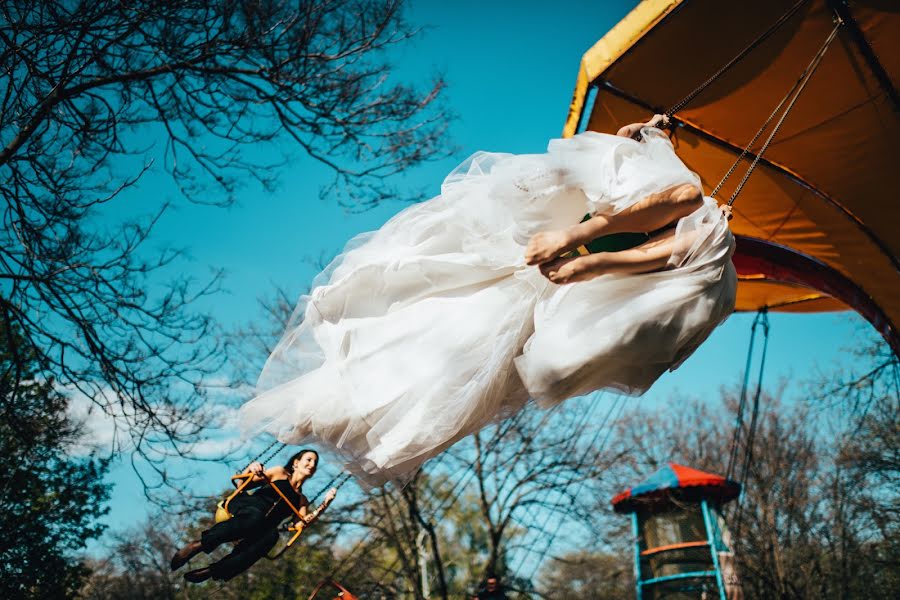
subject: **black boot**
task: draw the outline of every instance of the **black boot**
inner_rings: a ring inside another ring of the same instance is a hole
[[[170,565],[172,572],[180,568],[185,564],[194,556],[202,550],[202,545],[200,540],[196,540],[189,543],[183,547],[172,557]]]
[[[203,568],[194,570],[188,572],[183,576],[185,580],[191,583],[199,583],[203,582],[207,580],[212,576],[212,571],[208,566]]]

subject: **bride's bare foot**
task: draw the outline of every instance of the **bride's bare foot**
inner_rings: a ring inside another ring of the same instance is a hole
[[[604,256],[600,254],[560,258],[541,264],[539,268],[542,274],[552,282],[560,285],[565,284],[587,281],[604,274],[603,266]]]
[[[567,284],[587,281],[605,274],[622,273],[644,273],[665,269],[675,249],[675,229],[669,229],[637,247],[617,252],[603,252],[581,256],[558,258],[541,264],[539,268],[542,274],[552,282],[558,284]]]
[[[525,251],[525,258],[526,264],[531,265],[541,264],[551,260],[570,250],[570,241],[567,232],[561,230],[540,232],[531,237]]]

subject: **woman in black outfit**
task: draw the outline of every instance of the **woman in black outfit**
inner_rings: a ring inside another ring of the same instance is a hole
[[[285,518],[296,515],[272,486],[277,486],[279,490],[299,512],[305,524],[311,523],[330,503],[336,495],[336,489],[329,489],[322,504],[311,513],[308,512],[309,501],[301,492],[302,484],[315,473],[319,456],[314,450],[304,449],[293,455],[284,467],[278,466],[266,469],[258,462],[251,463],[244,473],[254,475],[248,488],[257,488],[254,492],[238,494],[228,505],[233,517],[215,525],[201,534],[201,539],[190,542],[178,551],[171,560],[171,570],[177,570],[201,551],[209,553],[223,543],[240,540],[232,552],[220,560],[206,567],[187,572],[184,577],[189,582],[198,583],[211,578],[226,581],[244,571],[261,558],[276,544],[278,537],[278,526]]]

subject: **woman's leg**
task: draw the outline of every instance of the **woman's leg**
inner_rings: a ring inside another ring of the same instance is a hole
[[[252,508],[243,508],[236,511],[233,517],[225,521],[218,523],[201,534],[201,543],[203,552],[210,553],[223,543],[237,541],[252,535],[262,527],[265,521],[265,512]]]
[[[558,258],[540,265],[541,273],[554,283],[564,284],[590,280],[601,275],[613,273],[644,273],[659,270],[665,267],[675,248],[675,229],[671,228],[655,236],[640,246],[618,252],[605,252],[570,258]]]
[[[244,538],[231,553],[208,567],[209,575],[216,580],[226,581],[243,572],[268,553],[278,540],[278,531],[273,528],[268,528],[258,535]]]
[[[210,553],[223,543],[239,540],[250,535],[261,526],[265,519],[265,513],[250,506],[238,508],[233,517],[217,524],[202,533],[200,539],[191,541],[179,550],[171,559],[170,566],[173,571],[178,569],[201,551]]]
[[[608,216],[595,216],[588,220],[563,230],[543,232],[534,235],[529,242],[526,251],[526,264],[541,264],[560,256],[603,235],[625,232],[652,232],[696,211],[703,203],[702,190],[691,184],[683,184],[651,195],[617,214]]]

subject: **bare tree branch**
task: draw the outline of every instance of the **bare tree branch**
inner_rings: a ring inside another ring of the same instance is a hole
[[[212,317],[196,308],[198,300],[219,290],[221,273],[213,272],[205,283],[174,274],[181,250],[147,251],[146,243],[168,203],[157,203],[147,217],[104,229],[97,218],[97,209],[132,191],[154,162],[166,171],[188,202],[228,205],[247,181],[272,187],[277,167],[292,157],[259,160],[273,150],[304,154],[332,169],[335,178],[321,193],[343,195],[335,201],[356,208],[371,206],[394,193],[386,178],[446,153],[447,113],[440,107],[442,80],[411,86],[397,82],[387,53],[417,34],[404,20],[401,0],[312,0],[307,2],[212,0],[91,0],[61,1],[14,0],[0,4],[0,76],[5,84],[0,103],[0,203],[4,228],[0,237],[0,318],[22,333],[23,343],[38,356],[42,369],[63,388],[86,397],[128,431],[149,474],[148,490],[169,477],[164,462],[170,455],[186,455],[208,422],[202,388],[226,361]]]

